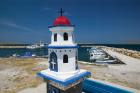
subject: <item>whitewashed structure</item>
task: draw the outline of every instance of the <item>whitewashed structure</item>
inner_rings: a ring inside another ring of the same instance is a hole
[[[62,14],[63,11],[61,9],[61,16],[57,17],[54,22],[53,26],[50,26],[49,29],[51,32],[52,33],[51,38],[51,42],[48,46],[48,51],[49,59],[48,57],[49,64],[49,68],[38,73],[38,76],[42,77],[47,83],[47,93],[81,93],[82,91],[82,82],[85,78],[90,76],[91,75],[90,72],[87,71],[82,69],[79,69],[77,61],[78,55],[78,51],[77,49],[78,47],[74,40],[74,34],[73,36],[74,29],[74,25],[71,25],[69,20],[64,16]]]

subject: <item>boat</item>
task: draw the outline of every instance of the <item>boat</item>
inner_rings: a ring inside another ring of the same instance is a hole
[[[107,64],[105,63],[109,64],[116,63],[118,60],[114,57],[112,57],[105,52],[101,49],[100,48],[92,47],[89,51],[90,57],[90,61],[96,63]]]
[[[36,49],[45,47],[46,45],[44,42],[43,44],[40,40],[40,43],[33,44],[25,47],[28,49]]]
[[[103,60],[108,59],[106,54],[103,50],[95,48],[96,47],[92,47],[89,51],[90,57],[90,61],[93,62],[97,60]]]
[[[20,55],[16,53],[11,56],[15,57],[19,57]]]
[[[115,59],[111,60],[109,59],[107,60],[96,60],[96,63],[102,63],[107,64],[105,63],[110,64],[114,63],[118,60]]]
[[[24,58],[36,57],[36,54],[32,54],[31,52],[25,52],[25,53],[21,55],[17,54],[16,53],[12,55],[13,57]]]
[[[29,49],[34,49],[39,48],[39,46],[35,44],[34,45],[30,45],[25,48]]]
[[[20,57],[24,58],[35,57],[37,55],[30,53],[32,52],[24,52],[26,53],[20,56]]]

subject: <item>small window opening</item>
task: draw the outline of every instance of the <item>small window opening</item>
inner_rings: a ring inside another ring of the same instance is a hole
[[[69,40],[68,39],[68,34],[66,33],[63,34],[64,40],[65,41]]]
[[[54,41],[57,41],[57,34],[54,34]]]
[[[63,63],[68,63],[68,55],[64,55],[63,58]]]

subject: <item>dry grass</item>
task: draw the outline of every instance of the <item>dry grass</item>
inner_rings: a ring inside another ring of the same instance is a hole
[[[0,90],[0,93],[17,93],[17,91],[19,91],[23,89],[31,87],[35,87],[43,82],[38,78],[37,79],[36,73],[39,72],[39,71],[47,68],[47,66],[44,66],[38,69],[33,70],[35,69],[33,68],[38,68],[39,64],[38,66],[38,62],[39,60],[35,58],[3,58],[5,59],[0,59],[0,65],[1,63],[4,67],[4,65],[8,67],[7,69],[10,68],[18,68],[21,72],[20,74],[13,76],[9,79],[8,80],[13,82],[13,86],[11,87],[6,88],[2,90]]]

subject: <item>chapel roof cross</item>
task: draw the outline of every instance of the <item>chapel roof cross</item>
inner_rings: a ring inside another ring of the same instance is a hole
[[[61,16],[62,16],[64,12],[65,11],[61,8],[59,12]]]

